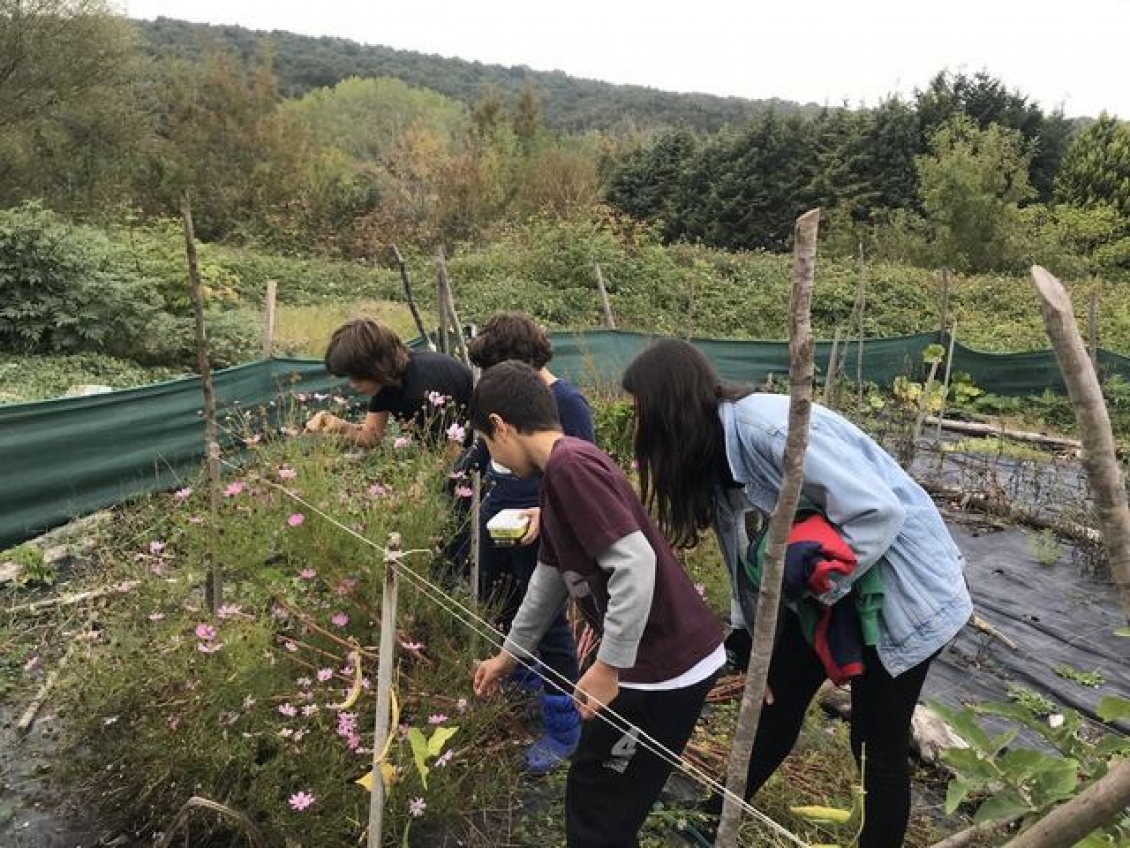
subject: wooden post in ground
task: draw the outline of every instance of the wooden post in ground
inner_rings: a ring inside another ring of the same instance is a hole
[[[399,577],[397,571],[400,559],[401,541],[398,533],[389,533],[384,562],[385,567],[382,594],[376,706],[374,730],[372,790],[370,797],[368,836],[367,848],[381,848],[385,797],[385,787],[381,760],[390,731],[393,666],[396,644],[396,620]]]
[[[939,318],[939,333],[944,332],[948,324],[948,318],[951,277],[948,269],[943,269],[941,273],[942,275],[942,291],[940,303]]]
[[[273,355],[273,349],[276,321],[277,281],[267,280],[263,325],[263,359],[270,359]]]
[[[1099,526],[1110,561],[1112,577],[1119,590],[1124,615],[1130,621],[1130,507],[1109,417],[1096,371],[1091,363],[1077,325],[1071,300],[1060,281],[1040,266],[1033,266],[1031,273],[1040,296],[1045,324],[1071,399],[1084,449],[1082,459],[1093,498]]]
[[[942,426],[947,408],[948,391],[950,385],[956,336],[956,321],[950,327],[943,383],[943,389],[941,403],[935,435],[935,439],[938,444],[939,470],[941,470],[944,455],[941,450],[941,443]]]
[[[209,538],[213,539],[218,530],[218,516],[220,500],[220,462],[215,398],[209,358],[203,307],[203,299],[189,193],[186,189],[181,195],[181,214],[188,269],[190,296],[194,312],[198,370],[200,374],[204,405],[203,409],[206,469],[210,508],[213,525]],[[222,603],[222,577],[213,552],[209,549],[205,596],[209,609],[214,615]]]
[[[744,798],[748,766],[760,717],[776,628],[785,550],[799,501],[812,404],[813,350],[810,313],[820,209],[814,209],[798,218],[794,230],[794,260],[790,306],[790,398],[789,427],[784,452],[781,489],[770,521],[753,637],[752,660],[748,672],[727,767],[726,793],[716,843],[719,848],[736,848],[742,809],[733,797]]]
[[[480,575],[481,561],[480,557],[481,535],[482,487],[481,473],[477,469],[471,473],[472,495],[470,538],[471,557],[470,568],[470,582],[472,605],[472,609],[477,610],[480,594]]]
[[[450,353],[448,334],[448,317],[446,307],[446,289],[447,285],[445,256],[442,245],[436,250],[436,303],[438,318],[437,345],[440,352]]]
[[[839,369],[839,357],[842,334],[842,328],[837,328],[834,337],[828,360],[823,391],[823,405],[831,409],[834,405],[835,386]]]
[[[425,342],[429,349],[434,350],[435,346],[428,333],[417,305],[412,293],[409,275],[405,262],[396,245],[392,243],[391,247],[400,273],[402,285],[402,291],[420,336]]]
[[[462,325],[456,310],[452,291],[447,270],[445,253],[442,244],[436,251],[437,274],[437,283],[441,328],[442,336],[445,342],[445,352],[453,355],[457,346],[462,359],[470,368],[470,362],[466,344],[463,338]],[[447,328],[450,324],[454,326],[454,339],[448,339]]]
[[[865,264],[862,242],[858,246],[859,272],[859,279],[855,302],[853,306],[853,314],[856,320],[857,331],[856,368],[857,402],[862,407],[864,389],[863,374],[864,348],[864,320],[866,304],[866,287]]]
[[[616,330],[616,323],[612,312],[606,287],[602,272],[599,263],[594,263],[594,276],[601,302],[606,328]]]

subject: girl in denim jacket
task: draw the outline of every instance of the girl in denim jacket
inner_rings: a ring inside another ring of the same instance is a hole
[[[858,764],[864,751],[865,814],[860,848],[895,848],[902,845],[910,810],[909,742],[911,717],[932,659],[959,631],[973,612],[960,554],[931,499],[881,447],[842,416],[813,405],[801,498],[822,512],[856,554],[857,567],[815,600],[827,605],[850,599],[855,580],[875,568],[884,587],[876,640],[863,648],[864,671],[852,681],[851,746]],[[644,351],[628,366],[621,384],[635,401],[637,424],[635,447],[644,499],[674,545],[693,546],[708,527],[715,531],[732,579],[737,576],[749,543],[745,529],[747,514],[769,515],[780,491],[789,402],[787,396],[752,393],[723,385],[704,355],[685,341],[664,339]],[[751,797],[769,778],[795,744],[808,705],[825,678],[824,665],[803,634],[796,615],[784,609],[771,661],[767,694],[749,768],[746,797]],[[740,605],[734,604],[734,625],[745,626]],[[720,811],[721,799],[716,796],[708,805]]]

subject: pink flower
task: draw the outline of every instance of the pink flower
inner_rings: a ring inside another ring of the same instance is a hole
[[[701,583],[695,583],[694,586],[695,589],[701,597],[705,598],[706,590],[705,584]]]
[[[148,620],[152,622],[158,622],[164,619],[165,615],[159,611],[155,611],[148,615]]]
[[[334,675],[334,671],[329,668],[322,668],[317,671],[317,680],[320,682],[326,682],[332,679]]]
[[[302,716],[308,718],[312,716],[318,712],[319,708],[316,704],[309,704],[302,707]]]
[[[175,732],[177,729],[181,720],[179,715],[174,714],[168,716],[167,721],[169,727],[171,731]]]
[[[411,439],[407,436],[398,436],[393,443],[393,447],[397,449],[404,448],[411,444]]]
[[[344,628],[349,622],[349,616],[343,612],[337,612],[331,618],[331,623],[338,628]]]
[[[335,588],[335,593],[340,596],[348,596],[354,591],[358,583],[357,579],[347,578],[340,581]]]
[[[466,697],[462,697],[457,700],[456,705],[456,710],[461,714],[467,710],[468,704]]]
[[[256,700],[252,695],[247,695],[244,699],[242,704],[244,709],[247,710],[251,709],[256,704]]]
[[[296,652],[299,650],[297,645],[292,641],[288,640],[284,642],[284,648],[289,652]]]
[[[217,616],[221,619],[226,619],[238,616],[240,615],[242,611],[240,606],[235,604],[222,604],[217,611]]]
[[[195,627],[195,634],[199,640],[209,641],[215,639],[216,635],[216,630],[212,625],[202,622]]]
[[[152,555],[159,555],[166,549],[166,542],[159,540],[152,540],[149,544],[149,550]]]
[[[436,391],[429,391],[427,394],[428,401],[435,407],[442,407],[447,401],[447,397],[441,393]]]
[[[295,717],[298,711],[297,708],[288,702],[281,705],[277,708],[280,714],[286,717]]]
[[[454,493],[457,497],[464,498],[471,498],[473,495],[473,488],[464,485],[462,485],[455,488]]]
[[[466,436],[466,431],[464,427],[457,423],[453,423],[447,428],[446,433],[448,440],[458,443],[462,443]]]
[[[467,475],[465,471],[454,471],[448,475],[449,479],[456,480],[461,480],[465,479]]]
[[[303,513],[293,513],[287,519],[287,524],[291,527],[297,527],[303,524],[305,520]]]
[[[316,577],[317,573],[315,569],[311,567],[303,568],[299,573],[299,577],[304,580],[312,580]]]
[[[304,791],[300,791],[291,795],[288,800],[289,806],[296,811],[303,811],[310,807],[315,802],[315,796],[311,793]]]
[[[185,487],[175,491],[173,495],[176,500],[180,501],[184,501],[191,497],[193,490],[191,487]]]
[[[431,725],[438,725],[442,724],[448,720],[448,716],[441,713],[430,715],[427,722]]]
[[[189,517],[188,522],[194,525],[199,525],[204,523],[204,519],[202,517],[193,515]]]
[[[409,814],[417,819],[423,815],[427,807],[425,800],[421,797],[418,797],[409,802]]]
[[[224,493],[226,497],[233,497],[239,495],[244,489],[244,485],[241,481],[236,481],[229,484],[225,489]]]
[[[39,663],[40,659],[38,655],[32,655],[26,662],[23,667],[23,672],[29,672],[35,669]]]
[[[262,438],[262,434],[254,434],[244,439],[244,441],[247,446],[252,446],[258,444]]]
[[[217,652],[224,647],[224,643],[220,642],[198,642],[197,649],[199,652],[208,654]]]
[[[440,767],[444,767],[449,764],[453,756],[453,749],[449,749],[435,760],[435,766]]]
[[[387,487],[379,483],[373,483],[368,488],[368,495],[375,497],[384,497],[389,491]]]
[[[400,645],[406,650],[415,653],[417,653],[423,649],[424,645],[422,642],[400,641]]]
[[[285,481],[294,479],[297,477],[297,473],[293,468],[283,466],[285,467],[279,467],[278,474],[279,479]]]

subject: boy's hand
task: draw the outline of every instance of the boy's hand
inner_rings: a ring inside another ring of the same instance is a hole
[[[528,521],[527,529],[524,535],[519,540],[519,545],[527,545],[531,544],[537,539],[540,529],[540,508],[533,507],[522,510],[522,514],[527,517]]]
[[[495,656],[478,664],[473,674],[473,687],[475,694],[481,697],[487,697],[494,694],[498,689],[500,681],[512,672],[516,666],[517,662],[515,658],[506,652],[501,652]]]
[[[591,719],[604,706],[609,706],[619,693],[619,670],[598,660],[590,668],[577,683],[575,699],[580,716],[586,720]]]
[[[346,422],[342,419],[323,409],[317,413],[308,420],[305,425],[306,431],[319,433],[334,434],[340,433]]]

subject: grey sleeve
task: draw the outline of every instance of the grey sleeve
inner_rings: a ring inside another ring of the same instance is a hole
[[[568,591],[559,571],[555,568],[538,562],[530,580],[526,593],[511,625],[509,633],[502,648],[521,659],[531,659],[533,651],[557,614],[568,598]]]
[[[625,669],[635,666],[638,647],[650,614],[654,591],[657,561],[655,552],[641,531],[636,531],[618,540],[597,557],[599,564],[609,575],[607,588],[609,599],[603,622],[603,632],[597,659],[613,667]]]

